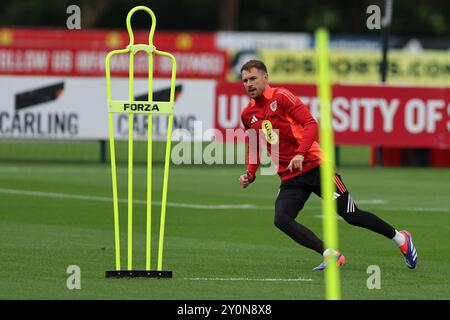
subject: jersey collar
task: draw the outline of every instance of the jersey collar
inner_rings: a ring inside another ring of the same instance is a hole
[[[272,99],[272,98],[274,94],[275,88],[271,88],[268,84],[260,97],[256,99],[257,101],[261,99],[263,97],[268,100]]]

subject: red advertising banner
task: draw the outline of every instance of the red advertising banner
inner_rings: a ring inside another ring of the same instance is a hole
[[[439,88],[419,87],[333,85],[333,125],[336,144],[363,145],[394,147],[450,148],[450,88],[446,87]],[[240,114],[248,102],[248,98],[241,83],[231,83],[221,82],[216,86],[216,100],[214,121],[216,129],[220,130],[225,137],[225,129],[236,129],[241,127]],[[278,85],[288,89],[298,96],[309,109],[315,118],[319,118],[319,105],[314,85],[288,85]]]
[[[106,55],[110,50],[125,48],[129,43],[129,36],[126,30],[78,30],[35,28],[0,28],[0,75],[44,75],[87,76],[104,76],[104,66]],[[199,32],[171,32],[157,31],[154,36],[153,43],[160,50],[170,52],[177,58],[177,78],[225,79],[228,71],[229,60],[226,51],[217,50],[215,46],[215,33]],[[111,62],[111,71],[114,76],[128,76],[128,55],[114,56]],[[171,73],[170,59],[154,55],[154,77],[170,77]],[[148,61],[145,53],[141,52],[136,55],[135,64],[135,77],[147,77]],[[135,43],[148,43],[149,30],[136,30],[134,33]]]
[[[0,46],[0,75],[53,75],[76,76],[105,76],[105,58],[109,50],[75,49],[16,48]],[[228,59],[225,51],[171,51],[177,61],[177,78],[225,79],[228,67]],[[113,76],[120,76],[127,77],[129,70],[129,56],[124,54],[114,56],[111,60],[111,71]],[[171,77],[171,63],[168,58],[154,55],[154,77]],[[140,52],[135,55],[134,71],[136,77],[147,77],[148,71],[148,58],[144,52]]]
[[[20,48],[73,49],[81,49],[108,50],[123,48],[129,44],[129,37],[124,24],[124,29],[118,30],[73,30],[53,28],[0,28],[0,45],[9,47]],[[156,30],[154,36],[153,44],[160,50],[167,51],[216,51],[215,38],[215,33],[211,32],[171,32]],[[149,30],[136,29],[134,31],[135,43],[148,43]]]

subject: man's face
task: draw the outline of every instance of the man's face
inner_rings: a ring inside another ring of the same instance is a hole
[[[241,74],[242,81],[247,92],[250,97],[254,99],[259,97],[265,89],[268,83],[268,74],[263,71],[256,68],[252,68],[249,70],[243,70]]]

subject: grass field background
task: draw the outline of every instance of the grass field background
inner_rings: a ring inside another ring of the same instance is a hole
[[[112,200],[110,166],[106,164],[7,163],[0,163],[0,299],[324,299],[324,274],[311,269],[322,261],[319,255],[298,245],[273,225],[273,206],[279,184],[278,176],[258,176],[256,182],[247,189],[239,189],[238,178],[245,166],[172,166],[170,175],[163,269],[173,271],[173,279],[106,279],[104,271],[115,267]],[[347,166],[338,170],[360,208],[374,212],[397,228],[411,230],[419,255],[418,269],[408,270],[402,256],[391,240],[339,220],[339,234],[340,248],[347,257],[347,264],[341,269],[342,299],[450,299],[450,282],[447,273],[450,268],[449,249],[450,218],[450,170],[425,168],[378,168]],[[142,166],[135,166],[134,186],[134,265],[136,269],[144,269],[146,169]],[[155,166],[152,268],[156,269],[157,245],[163,166]],[[313,195],[297,219],[322,236],[320,200]],[[81,290],[69,290],[66,286],[68,265],[78,265],[81,269]],[[378,265],[381,270],[381,290],[369,290],[366,285],[369,265]],[[126,200],[120,203],[122,243],[122,265],[126,267]],[[119,198],[126,198],[127,169],[119,165]],[[238,207],[221,208],[222,205]]]

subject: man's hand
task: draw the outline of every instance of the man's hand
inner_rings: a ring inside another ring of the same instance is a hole
[[[289,167],[288,165],[288,170],[291,172],[295,171],[293,170],[298,170],[302,171],[302,164],[304,160],[304,156],[300,155],[296,155],[290,162]]]
[[[255,180],[255,178],[251,173],[247,171],[247,172],[240,176],[239,181],[240,181],[240,185],[242,188],[246,188],[251,183]]]

